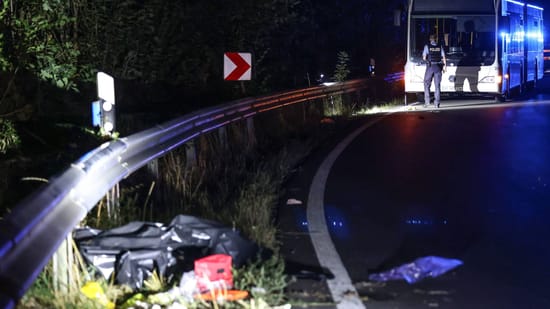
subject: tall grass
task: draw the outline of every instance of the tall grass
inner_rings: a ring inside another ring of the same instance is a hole
[[[397,99],[393,99],[386,102],[379,102],[370,106],[365,106],[361,108],[356,111],[355,115],[364,115],[369,114],[386,113],[394,110],[399,107],[403,107],[404,105],[404,99],[402,98],[395,98]]]
[[[97,282],[104,294],[102,294],[105,298],[101,301],[96,298],[90,298],[83,294],[81,289],[89,282],[95,279],[94,272],[86,266],[73,241],[70,239],[70,245],[73,249],[74,261],[77,261],[71,266],[71,275],[66,287],[60,289],[56,284],[56,280],[54,280],[54,269],[52,260],[39,275],[27,293],[20,301],[17,308],[54,308],[69,309],[86,308],[95,309],[106,308],[104,300],[109,300],[114,303],[129,291],[126,287],[113,285],[105,280],[98,280]]]
[[[158,162],[163,173],[159,173],[158,188],[154,197],[156,208],[164,216],[172,217],[178,214],[189,214],[214,220],[239,229],[246,236],[260,245],[272,249],[277,249],[276,237],[277,231],[273,217],[281,192],[282,182],[289,173],[291,168],[308,155],[315,143],[310,135],[303,133],[307,130],[314,131],[307,127],[315,124],[306,124],[298,113],[287,114],[278,112],[269,123],[263,120],[256,128],[257,147],[252,147],[254,140],[247,136],[248,132],[243,123],[236,123],[226,127],[226,139],[216,132],[202,136],[195,141],[196,153],[196,162],[190,168],[185,148],[170,152]]]

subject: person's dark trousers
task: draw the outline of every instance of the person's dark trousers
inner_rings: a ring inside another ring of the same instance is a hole
[[[435,91],[434,94],[434,105],[438,107],[440,102],[440,87],[442,76],[441,67],[437,64],[433,64],[427,66],[424,78],[424,104],[426,105],[430,104],[430,86],[433,78]]]

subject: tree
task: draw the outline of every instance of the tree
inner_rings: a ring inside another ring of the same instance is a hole
[[[349,68],[348,67],[350,59],[348,53],[344,51],[340,51],[338,54],[338,58],[336,66],[333,77],[334,80],[338,82],[342,82],[346,80],[350,72]]]
[[[0,28],[2,32],[0,39],[0,68],[3,73],[13,77],[19,72],[28,71],[43,81],[49,82],[60,88],[73,90],[77,90],[77,81],[88,80],[92,76],[88,66],[80,66],[78,60],[80,54],[75,39],[76,18],[70,15],[73,8],[70,2],[54,0],[43,0],[9,1],[5,0],[0,11]],[[7,92],[11,89],[3,89]],[[11,86],[15,86],[12,82]]]
[[[90,79],[91,73],[88,66],[79,64],[79,50],[74,39],[76,25],[75,18],[70,15],[73,7],[71,2],[55,0],[29,0],[23,1],[3,0],[0,9],[0,86],[0,118],[4,119],[4,125],[0,126],[0,133],[3,137],[2,142],[6,145],[16,145],[12,142],[6,143],[6,136],[13,141],[18,140],[17,133],[10,124],[9,119],[23,120],[31,118],[40,105],[43,99],[42,84],[46,83],[65,90],[77,90],[77,82]]]

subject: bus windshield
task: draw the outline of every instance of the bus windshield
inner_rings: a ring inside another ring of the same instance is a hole
[[[438,41],[443,47],[446,53],[447,63],[451,65],[466,65],[479,66],[492,64],[495,60],[495,16],[471,16],[457,15],[459,16],[411,16],[410,51],[410,60],[419,63],[422,59],[422,53],[424,45],[428,43],[430,34],[436,34]]]

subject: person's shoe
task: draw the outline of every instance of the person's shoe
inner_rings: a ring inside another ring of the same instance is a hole
[[[423,108],[428,108],[429,106],[429,104],[425,104],[424,103]]]
[[[438,103],[436,104],[435,105],[436,108],[440,108],[440,104]]]

